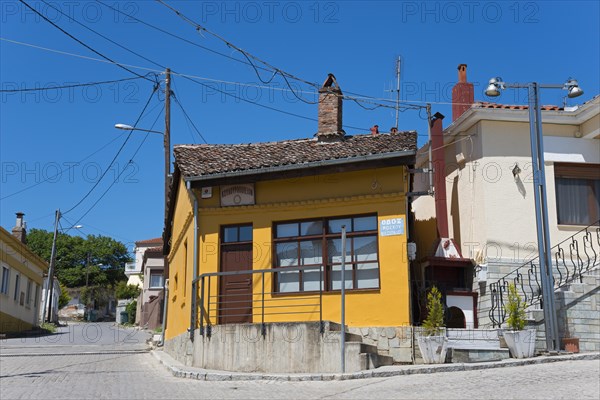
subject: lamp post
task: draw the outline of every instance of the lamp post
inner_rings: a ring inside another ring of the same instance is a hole
[[[560,342],[554,296],[554,283],[552,267],[551,244],[549,230],[543,143],[542,122],[539,100],[539,88],[546,88],[567,90],[569,99],[582,95],[583,91],[576,80],[569,78],[565,84],[541,84],[534,82],[522,84],[518,83],[506,83],[499,77],[491,78],[485,93],[491,97],[499,96],[501,91],[507,88],[528,88],[530,138],[532,157],[537,236],[542,292],[546,342],[547,351],[560,349]]]

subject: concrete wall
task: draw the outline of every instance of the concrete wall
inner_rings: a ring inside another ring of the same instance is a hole
[[[266,323],[266,335],[262,337],[260,324],[237,324],[212,326],[212,336],[201,336],[198,330],[195,331],[194,342],[190,341],[187,333],[165,341],[165,350],[175,358],[187,365],[211,369],[246,372],[281,372],[298,373],[341,372],[340,333],[329,330],[326,322],[324,335],[320,333],[320,323]],[[356,343],[346,343],[346,372],[354,372],[367,369],[364,357],[360,357],[360,345]]]
[[[348,332],[360,335],[363,343],[376,346],[379,354],[386,355],[393,357],[394,363],[408,364],[413,362],[414,357],[412,344],[413,340],[413,326],[401,326],[399,327],[349,327]]]

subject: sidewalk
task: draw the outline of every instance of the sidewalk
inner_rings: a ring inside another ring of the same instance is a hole
[[[600,352],[543,356],[526,359],[510,359],[494,362],[427,365],[404,365],[380,367],[376,369],[352,373],[317,373],[313,374],[295,373],[280,374],[272,373],[247,373],[211,370],[186,366],[174,359],[161,349],[154,349],[150,353],[176,377],[209,381],[238,381],[261,380],[298,381],[325,381],[388,377],[404,375],[421,374],[427,374],[441,372],[465,371],[498,368],[566,361],[581,360],[600,360]]]

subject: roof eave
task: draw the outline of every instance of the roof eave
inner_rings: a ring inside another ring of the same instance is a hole
[[[299,164],[293,164],[245,170],[195,176],[188,176],[183,179],[187,182],[198,182],[212,180],[250,176],[258,176],[272,173],[292,171],[296,171],[321,167],[337,166],[338,165],[360,163],[372,161],[389,160],[396,158],[406,158],[416,155],[416,150],[401,151],[379,154],[370,154],[370,155],[336,159],[318,161]],[[399,165],[407,165],[411,162],[406,162]]]

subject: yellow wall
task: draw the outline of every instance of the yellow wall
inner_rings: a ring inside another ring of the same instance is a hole
[[[8,289],[8,295],[0,293],[0,333],[19,331],[29,329],[33,326],[38,324],[38,318],[43,282],[43,273],[47,271],[47,263],[32,252],[29,248],[14,237],[7,231],[0,227],[0,266],[10,269],[10,279]],[[28,281],[32,281],[31,292],[31,304],[20,304],[21,293],[26,294]],[[20,278],[20,286],[17,295],[17,301],[14,300],[15,281],[18,274]],[[35,290],[38,286],[38,298],[35,300]],[[2,272],[0,268],[0,281],[2,278]]]
[[[293,179],[259,182],[255,183],[256,205],[236,207],[219,207],[219,190],[214,186],[212,199],[199,199],[199,274],[219,271],[219,229],[222,225],[253,223],[253,269],[272,269],[272,227],[274,222],[292,220],[376,213],[379,220],[399,217],[404,218],[406,231],[405,199],[404,194],[407,190],[404,167],[394,167]],[[409,282],[405,235],[379,237],[380,289],[359,291],[347,291],[346,310],[346,323],[352,326],[389,326],[409,324]],[[189,326],[190,311],[189,300],[193,270],[193,223],[185,224],[192,216],[192,209],[186,189],[181,184],[173,228],[173,241],[177,246],[172,246],[169,280],[170,298],[166,336],[170,338],[183,333]],[[323,319],[340,322],[340,293],[323,293]],[[303,320],[319,320],[318,307],[314,306],[302,309],[315,311],[311,314],[286,315],[267,317],[265,322]],[[272,305],[289,305],[288,311],[298,311],[290,307],[295,304],[310,302],[296,295],[278,295],[274,303],[268,294],[265,300]],[[184,253],[183,239],[177,237],[185,237],[188,241],[187,295],[183,298]],[[261,274],[256,274],[254,280],[255,300],[260,300]],[[211,278],[211,294],[215,294],[217,289],[217,279]],[[271,286],[270,275],[265,275],[265,290],[270,291]],[[177,273],[178,277],[177,290],[173,280]],[[179,231],[186,228],[182,236]],[[212,323],[217,323],[213,316]]]

